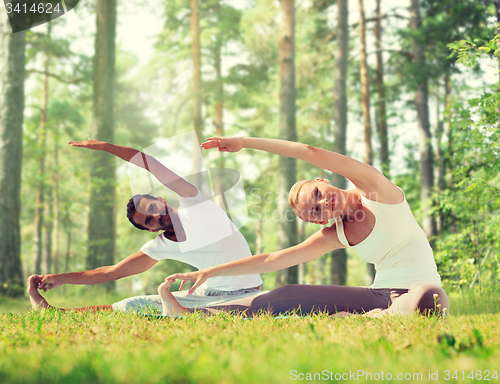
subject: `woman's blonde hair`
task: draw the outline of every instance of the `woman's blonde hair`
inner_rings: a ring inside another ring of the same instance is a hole
[[[307,184],[314,182],[314,180],[300,180],[294,184],[290,190],[288,198],[289,205],[292,209],[294,211],[295,215],[302,219],[299,215],[299,211],[298,213],[297,208],[298,199],[301,189]]]

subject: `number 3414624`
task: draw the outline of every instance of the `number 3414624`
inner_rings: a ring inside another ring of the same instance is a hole
[[[465,370],[460,371],[454,370],[456,371],[444,370],[444,380],[464,380],[467,378],[474,380],[498,380],[497,370],[493,371],[485,370],[484,371],[478,370],[465,371]]]
[[[51,3],[45,3],[41,2],[39,3],[25,4],[27,3],[22,4],[18,3],[14,5],[11,3],[6,3],[6,7],[7,13],[23,13],[27,14],[28,12],[35,13],[59,13],[64,12],[58,2],[55,6]]]

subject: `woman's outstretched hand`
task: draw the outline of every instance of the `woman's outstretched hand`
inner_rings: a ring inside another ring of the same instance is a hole
[[[168,276],[164,281],[175,281],[175,279],[179,279],[183,280],[180,286],[179,290],[181,290],[186,282],[186,281],[190,281],[194,282],[193,286],[189,289],[188,294],[193,294],[195,290],[201,286],[208,278],[208,273],[202,270],[188,273],[180,273]]]
[[[240,151],[243,147],[243,137],[233,137],[229,138],[217,137],[207,138],[207,141],[201,144],[202,149],[218,148],[219,151],[224,152],[236,152]]]
[[[105,146],[109,143],[106,142],[90,139],[83,141],[68,141],[66,142],[72,146],[79,147],[81,147],[99,151],[105,150]]]

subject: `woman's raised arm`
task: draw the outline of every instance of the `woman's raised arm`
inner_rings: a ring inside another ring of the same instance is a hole
[[[283,269],[309,261],[319,257],[335,249],[345,248],[338,239],[336,232],[336,225],[322,229],[311,236],[303,242],[295,246],[280,251],[252,256],[225,264],[220,265],[193,272],[175,274],[168,277],[165,281],[173,279],[179,279],[184,280],[181,284],[180,290],[186,281],[191,281],[195,283],[189,290],[190,295],[209,278],[219,276],[232,276],[271,272]]]
[[[217,148],[221,151],[232,152],[236,152],[244,148],[248,148],[261,150],[292,158],[300,159],[318,167],[336,173],[349,179],[356,187],[367,192],[376,191],[381,183],[392,183],[383,176],[383,174],[373,167],[346,156],[327,150],[296,142],[275,139],[242,137],[228,138],[214,137],[209,139],[201,145],[203,149]]]

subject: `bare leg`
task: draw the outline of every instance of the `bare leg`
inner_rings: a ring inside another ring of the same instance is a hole
[[[36,281],[35,282],[36,276],[31,276],[28,280],[27,287],[28,285],[27,291],[30,297],[31,304],[33,310],[37,310],[45,308],[52,308],[57,309],[62,311],[66,311],[67,309],[56,308],[52,306],[42,297],[38,291]],[[112,305],[102,305],[100,306],[92,306],[80,308],[74,308],[68,310],[75,311],[86,311],[95,312],[107,310],[112,310]]]
[[[158,286],[158,292],[162,301],[163,313],[164,316],[182,316],[183,314],[190,313],[189,309],[186,308],[179,304],[179,303],[170,291],[170,288],[173,282],[174,281],[166,281]]]

